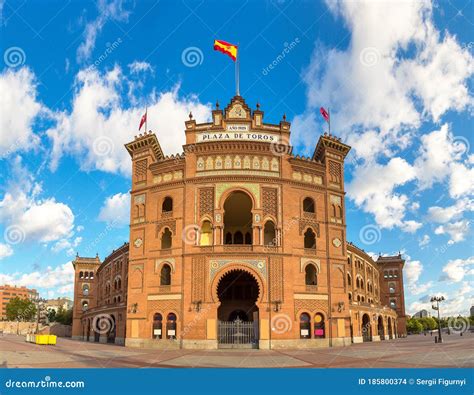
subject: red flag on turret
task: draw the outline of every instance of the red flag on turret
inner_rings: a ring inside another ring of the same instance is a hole
[[[147,110],[144,115],[142,117],[140,121],[139,127],[139,131],[145,122],[146,124],[147,118]]]
[[[326,121],[327,122],[329,123],[330,121],[330,116],[328,112],[329,111],[326,111],[322,106],[320,109],[320,112],[323,117]]]

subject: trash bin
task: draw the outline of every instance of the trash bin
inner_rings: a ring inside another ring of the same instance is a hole
[[[43,345],[48,344],[48,335],[36,335],[36,344]]]
[[[48,335],[48,344],[51,345],[56,345],[57,336],[55,335]]]

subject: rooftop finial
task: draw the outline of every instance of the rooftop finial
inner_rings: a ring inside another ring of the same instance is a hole
[[[216,104],[216,108],[218,111],[219,107],[219,103],[217,99]]]
[[[260,104],[258,101],[256,105],[257,110],[261,109],[260,108]]]
[[[286,121],[286,114],[283,114],[283,121]]]
[[[193,115],[191,111],[190,111],[189,115],[189,119],[192,120],[193,119]]]

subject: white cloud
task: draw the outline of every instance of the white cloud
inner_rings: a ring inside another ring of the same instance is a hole
[[[127,87],[128,81],[119,67],[117,67],[102,74],[91,68],[80,71],[77,75],[71,113],[65,112],[56,114],[57,124],[46,132],[53,142],[51,169],[55,170],[62,155],[68,153],[80,158],[82,170],[96,169],[108,172],[119,173],[129,176],[131,172],[131,162],[128,154],[122,145],[132,140],[138,131],[138,124],[146,106],[127,108],[123,107],[121,92]],[[171,91],[158,94],[154,93],[148,98],[148,125],[156,134],[164,151],[170,153],[181,152],[186,139],[183,132],[184,122],[191,110],[196,119],[204,122],[210,118],[210,106],[202,105],[194,95],[183,99],[178,97],[179,85]]]
[[[55,243],[51,250],[56,253],[61,252],[59,251],[66,250],[67,256],[73,256],[74,254],[74,248],[78,246],[82,241],[82,237],[76,237],[72,240],[66,239],[62,239]]]
[[[109,197],[105,200],[104,204],[100,210],[99,219],[108,223],[112,223],[116,225],[125,225],[129,224],[130,212],[130,197],[129,193],[118,193],[114,195]]]
[[[13,255],[13,250],[9,244],[0,243],[0,260],[12,255]]]
[[[42,270],[29,273],[0,274],[0,283],[6,283],[10,285],[24,286],[32,288],[50,289],[69,285],[73,283],[74,279],[74,271],[71,261],[54,268],[49,266]]]
[[[98,35],[101,31],[108,20],[119,22],[126,21],[128,20],[129,12],[123,9],[123,0],[113,0],[109,2],[105,0],[98,1],[98,15],[96,19],[86,25],[84,32],[84,40],[77,49],[77,60],[82,61],[88,59],[94,49]]]
[[[21,150],[26,150],[36,146],[39,142],[39,138],[33,131],[32,127],[35,120],[41,113],[43,109],[42,105],[37,101],[37,94],[35,76],[28,68],[22,67],[16,71],[8,68],[3,71],[0,75],[0,107],[1,111],[0,122],[0,156],[7,156],[12,153]]]
[[[74,216],[71,209],[66,204],[56,201],[55,198],[39,198],[42,192],[41,185],[35,181],[33,176],[29,172],[22,164],[21,158],[18,156],[12,160],[11,167],[11,181],[0,203],[0,220],[5,223],[7,228],[6,233],[8,233],[8,226],[15,230],[19,241],[25,240],[30,241],[50,242],[65,238],[71,237],[73,233],[74,223]]]
[[[465,276],[474,274],[474,255],[464,260],[460,259],[450,260],[443,268],[443,274],[440,280],[445,280],[455,282],[459,282],[463,280]]]
[[[347,186],[348,195],[357,205],[362,207],[364,211],[373,214],[378,225],[383,228],[391,228],[395,226],[401,227],[404,231],[411,232],[416,231],[421,225],[414,221],[405,221],[403,220],[409,201],[407,195],[395,193],[394,190],[397,186],[403,185],[415,178],[415,172],[412,166],[401,158],[397,157],[391,159],[386,165],[374,164],[366,165],[356,168],[354,172],[354,178]]]
[[[404,274],[408,285],[414,285],[418,280],[422,272],[423,268],[423,266],[420,261],[416,260],[412,261],[411,260],[407,260],[404,269]]]
[[[138,74],[142,72],[147,72],[145,71],[153,72],[153,68],[152,67],[148,62],[140,61],[135,61],[128,65],[128,66],[132,74]]]
[[[422,247],[423,247],[429,244],[430,240],[430,236],[426,234],[419,240],[419,246]]]
[[[464,240],[470,229],[470,221],[465,219],[465,220],[458,221],[453,223],[449,223],[444,225],[441,225],[435,229],[435,234],[439,235],[442,234],[449,234],[450,238],[451,238],[448,242],[448,244],[452,244],[460,242]]]
[[[433,222],[442,223],[446,223],[452,220],[455,220],[462,217],[463,213],[470,211],[474,211],[474,200],[466,198],[457,201],[454,205],[446,207],[433,206],[428,209],[428,219]]]

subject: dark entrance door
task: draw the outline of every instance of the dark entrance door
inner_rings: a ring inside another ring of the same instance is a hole
[[[382,316],[379,316],[378,321],[378,334],[380,338],[380,340],[384,340],[385,339],[384,334],[384,329]]]
[[[362,320],[362,334],[363,340],[364,342],[371,341],[372,339],[371,327],[370,320],[369,316],[366,314],[364,314]]]
[[[221,303],[218,310],[218,342],[220,348],[258,348],[258,341],[259,337],[258,330],[258,308],[256,305],[259,293],[259,288],[256,280],[249,272],[242,270],[236,270],[228,273],[223,277],[219,283],[217,291],[219,299]]]

